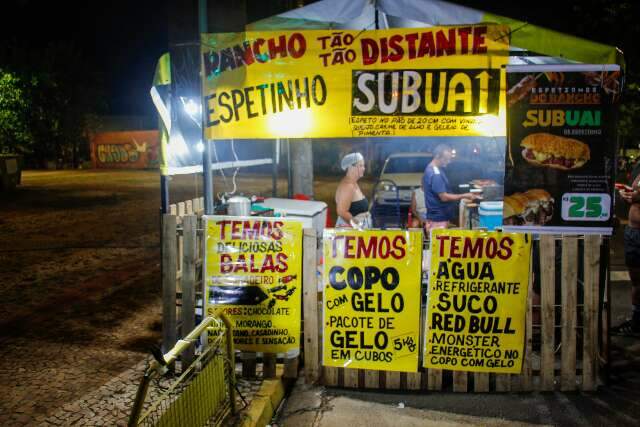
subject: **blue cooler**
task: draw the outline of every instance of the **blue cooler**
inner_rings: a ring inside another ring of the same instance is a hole
[[[503,201],[484,201],[479,203],[479,223],[480,227],[486,228],[489,230],[493,230],[497,227],[502,227],[503,205]]]

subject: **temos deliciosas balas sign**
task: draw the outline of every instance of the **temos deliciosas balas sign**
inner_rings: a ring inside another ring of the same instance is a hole
[[[235,348],[242,350],[277,353],[299,348],[301,305],[302,226],[299,222],[277,218],[206,216],[206,247],[204,272],[207,315],[214,315],[220,311],[231,318]]]

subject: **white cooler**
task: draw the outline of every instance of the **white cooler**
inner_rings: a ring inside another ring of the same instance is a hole
[[[327,204],[320,201],[310,201],[280,198],[268,198],[258,205],[272,209],[276,215],[280,214],[286,218],[290,218],[298,220],[303,223],[303,228],[313,228],[317,231],[318,236],[322,236],[323,231],[325,227],[327,214]]]

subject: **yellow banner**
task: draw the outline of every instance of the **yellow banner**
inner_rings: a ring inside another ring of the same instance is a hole
[[[302,226],[299,222],[277,218],[206,216],[205,268],[204,272],[206,291],[206,314],[212,315],[222,312],[231,318],[235,348],[247,351],[278,353],[299,348],[302,281],[301,267],[302,253]]]
[[[506,81],[504,67],[508,60],[508,27],[496,25],[467,25],[460,26],[362,31],[334,30],[252,32],[241,33],[201,34],[202,64],[206,135],[209,139],[246,138],[301,138],[395,136],[506,136],[505,91]]]
[[[323,312],[324,318],[323,360],[325,366],[409,372],[416,372],[418,367],[419,347],[422,233],[414,231],[365,231],[328,229],[324,234]]]
[[[525,316],[530,270],[531,236],[527,234],[454,230],[433,230],[431,237],[431,255],[424,364],[428,368],[497,373],[520,373],[522,365],[525,333]]]

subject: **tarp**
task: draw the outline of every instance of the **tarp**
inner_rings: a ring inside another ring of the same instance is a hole
[[[353,29],[373,29],[375,25],[375,10],[379,11],[379,28],[416,28],[434,26],[489,23],[504,24],[510,26],[510,44],[514,51],[511,61],[511,65],[576,62],[594,64],[617,64],[624,66],[622,52],[617,48],[537,26],[529,23],[440,0],[377,0],[375,3],[369,0],[323,0],[305,7],[292,10],[248,25],[248,30],[330,28]],[[522,56],[518,56],[517,50],[524,51]]]

